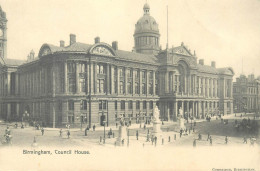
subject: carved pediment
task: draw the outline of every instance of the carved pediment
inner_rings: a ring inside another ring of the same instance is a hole
[[[109,56],[115,56],[112,51],[112,50],[105,46],[101,45],[97,46],[95,46],[91,51],[91,53],[96,54],[104,55]]]
[[[172,49],[171,49],[173,53],[187,56],[193,56],[191,54],[185,47],[181,46],[180,47],[176,47]]]

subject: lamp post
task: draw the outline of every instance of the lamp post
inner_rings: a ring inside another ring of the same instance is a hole
[[[128,127],[128,135],[127,133],[128,137],[127,145],[129,148],[129,138],[130,134],[129,136],[130,129]]]
[[[105,129],[106,121],[103,121],[104,129],[104,135],[103,142],[105,145],[105,137],[106,139],[105,134]]]

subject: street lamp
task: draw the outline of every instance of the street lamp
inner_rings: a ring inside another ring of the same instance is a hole
[[[106,121],[104,119],[103,123],[104,127],[104,135],[103,142],[105,145],[105,137],[106,139],[105,134],[105,129]]]
[[[128,127],[128,136],[127,145],[129,148],[129,135],[130,137],[129,133],[130,129]]]

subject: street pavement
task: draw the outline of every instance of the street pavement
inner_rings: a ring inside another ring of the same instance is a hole
[[[248,136],[240,132],[237,132],[234,127],[234,123],[235,119],[239,120],[245,118],[253,119],[253,114],[247,114],[241,118],[239,114],[233,114],[224,116],[223,119],[228,119],[229,123],[225,125],[221,121],[220,119],[212,118],[211,123],[204,120],[196,120],[195,133],[192,129],[188,135],[184,135],[180,138],[177,122],[165,122],[161,127],[162,132],[159,134],[156,147],[171,146],[192,146],[194,139],[198,139],[198,134],[202,134],[202,140],[196,142],[196,146],[210,146],[209,140],[207,141],[208,132],[210,134],[213,140],[212,146],[233,146],[238,145],[249,146],[250,142],[248,138],[248,144],[243,144],[243,137]],[[70,129],[70,138],[67,137],[67,128],[63,129],[63,133],[60,138],[59,128],[44,128],[44,135],[41,134],[41,131],[32,127],[28,127],[21,129],[19,124],[18,128],[14,128],[14,123],[8,123],[11,130],[12,140],[12,146],[16,146],[27,147],[31,146],[35,137],[38,146],[44,147],[55,146],[76,146],[87,146],[89,149],[95,146],[106,147],[110,147],[114,146],[118,136],[118,128],[114,126],[105,127],[106,131],[105,145],[103,140],[104,134],[104,127],[97,126],[94,132],[91,128],[85,137],[84,127],[82,131],[78,128]],[[125,139],[124,147],[152,147],[156,145],[151,142],[146,142],[148,129],[151,134],[153,124],[147,125],[145,130],[142,124],[140,129],[140,124],[133,124],[126,129],[129,129],[129,142]],[[2,143],[4,138],[4,134],[7,124],[1,121],[0,126],[0,138]],[[114,133],[114,139],[112,135],[109,139],[108,137],[108,132],[111,128]],[[191,128],[191,123],[185,123],[187,129]],[[139,133],[139,140],[136,139],[136,133],[137,129]],[[225,144],[225,136],[228,136],[228,144]],[[259,139],[258,138],[256,144],[260,144]],[[176,134],[176,140],[173,139]],[[102,140],[100,142],[100,136]]]

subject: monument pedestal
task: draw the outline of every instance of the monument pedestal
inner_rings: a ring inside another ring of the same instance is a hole
[[[186,128],[184,124],[185,123],[185,119],[181,118],[178,120],[179,126],[178,124],[179,128],[179,131],[181,129],[185,130]]]
[[[154,121],[153,124],[153,135],[157,136],[157,135],[161,133],[161,122],[159,121]]]
[[[124,140],[124,144],[128,143],[126,142],[127,140],[127,131],[125,126],[119,126],[119,134],[117,140],[117,145],[121,146],[122,144],[122,140]]]

